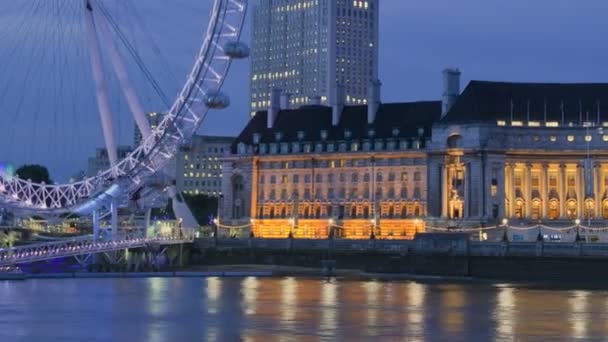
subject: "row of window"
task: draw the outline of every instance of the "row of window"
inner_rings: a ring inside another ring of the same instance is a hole
[[[348,194],[348,198],[346,188],[341,188],[336,195],[335,188],[328,188],[326,194],[321,189],[317,189],[313,197],[310,189],[304,189],[303,199],[308,200],[313,199],[355,199],[370,198],[370,189],[366,188],[363,192],[356,188],[352,188]],[[277,191],[273,189],[266,193],[260,190],[259,197],[260,200],[268,200],[270,201],[281,200],[285,201],[300,198],[299,189],[294,189],[289,195],[287,189],[282,189],[279,198],[277,198]],[[403,186],[400,190],[399,197],[397,197],[397,193],[394,188],[390,188],[385,192],[383,188],[376,189],[375,197],[378,199],[386,198],[387,199],[404,199],[409,198],[408,188]],[[421,199],[421,190],[419,187],[415,187],[412,196],[415,199]]]
[[[277,180],[280,180],[280,184],[289,184],[287,183],[298,184],[300,181],[300,175],[296,174],[290,177],[287,175],[281,175],[279,179],[275,174],[268,177],[270,184],[277,184]],[[321,183],[325,180],[329,183],[333,183],[336,179],[340,182],[346,182],[347,174],[341,173],[336,176],[333,174],[328,174],[325,176],[322,174],[317,174],[314,178],[316,183]],[[359,182],[360,177],[360,173],[352,173],[350,176],[350,182],[355,183]],[[409,182],[409,172],[401,172],[399,179],[402,182]],[[422,180],[421,172],[417,171],[413,173],[413,179],[416,183]],[[397,174],[390,172],[387,178],[388,181],[397,181]],[[311,183],[313,178],[311,174],[306,174],[303,178],[305,183]],[[380,182],[384,181],[384,174],[380,172],[376,174],[376,181]],[[370,173],[365,173],[362,177],[363,182],[369,182],[371,178]],[[266,180],[266,176],[261,174],[259,181],[260,184],[265,184]]]

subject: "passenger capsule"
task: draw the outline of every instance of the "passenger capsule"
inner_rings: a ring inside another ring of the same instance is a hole
[[[229,106],[230,104],[230,100],[228,96],[219,91],[211,91],[205,96],[204,101],[205,105],[209,108],[214,109],[223,109]]]
[[[238,41],[228,41],[224,46],[224,51],[227,56],[234,59],[241,59],[249,57],[250,51],[249,47],[245,43]]]

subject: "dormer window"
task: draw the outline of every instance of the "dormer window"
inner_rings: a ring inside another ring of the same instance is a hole
[[[303,131],[298,131],[297,134],[298,141],[299,139],[300,141],[304,139],[305,137],[305,132]]]
[[[375,133],[375,129],[371,128],[370,128],[368,132],[368,136],[371,138],[373,138],[374,137],[376,132]]]
[[[320,135],[320,136],[322,140],[326,140],[328,136],[328,134],[327,130],[321,130]]]
[[[393,137],[398,137],[400,133],[400,132],[399,128],[393,128],[392,133]]]
[[[253,136],[253,142],[254,144],[258,144],[260,143],[261,135],[258,133],[254,133]]]
[[[351,131],[347,129],[347,130],[344,131],[344,135],[345,139],[350,139],[352,137],[352,133]]]
[[[283,135],[282,134],[281,132],[276,132],[275,135],[275,139],[277,142],[281,140]]]

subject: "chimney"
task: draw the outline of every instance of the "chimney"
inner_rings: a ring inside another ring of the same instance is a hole
[[[271,90],[270,107],[268,108],[267,121],[267,128],[271,129],[278,116],[280,110],[281,90],[274,88]]]
[[[333,100],[331,105],[332,107],[332,125],[337,126],[340,120],[341,115],[344,108],[345,94],[345,87],[341,84],[336,84],[332,90],[334,93],[332,97]]]
[[[321,105],[321,97],[317,95],[313,96],[311,96],[309,97],[309,101],[310,105],[318,106]]]
[[[375,120],[377,112],[379,108],[381,101],[381,83],[378,79],[370,82],[368,90],[368,97],[367,101],[368,105],[368,124],[373,124]]]
[[[460,93],[460,80],[461,72],[457,69],[445,69],[443,72],[443,85],[442,108],[442,112],[441,117],[443,118],[449,111],[456,102]]]
[[[280,96],[280,108],[281,110],[285,110],[289,109],[289,101],[291,96],[292,95],[286,92],[283,92]]]

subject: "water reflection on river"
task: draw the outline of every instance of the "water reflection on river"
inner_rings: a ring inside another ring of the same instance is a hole
[[[33,280],[22,282],[0,282],[0,341],[227,341],[352,340],[366,338],[419,341],[448,340],[452,341],[521,340],[545,339],[549,340],[600,339],[608,335],[608,292],[532,287],[501,284],[445,282],[433,283],[303,279],[299,278],[213,278],[204,279],[184,278],[152,278],[148,279],[99,279]]]

